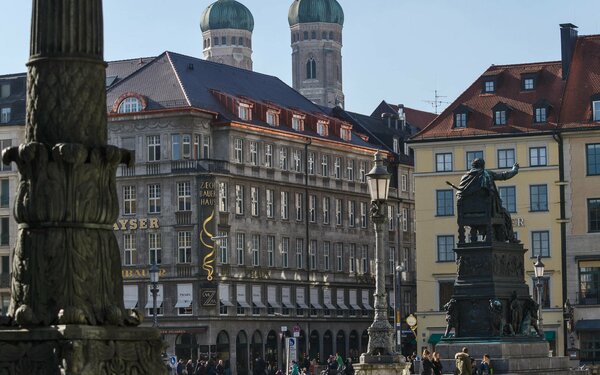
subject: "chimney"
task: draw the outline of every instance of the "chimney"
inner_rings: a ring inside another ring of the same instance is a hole
[[[571,63],[576,42],[578,35],[577,29],[578,27],[570,23],[560,24],[561,42],[561,50],[562,72],[562,79],[566,80],[568,76]]]

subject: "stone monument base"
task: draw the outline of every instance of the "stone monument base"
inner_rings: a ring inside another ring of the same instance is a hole
[[[399,359],[395,362],[390,362],[386,363],[382,361],[381,363],[376,362],[370,363],[363,363],[361,355],[361,363],[354,364],[353,366],[355,370],[355,375],[410,375],[410,363],[406,363],[403,358]],[[394,356],[384,356],[387,357],[396,357]]]
[[[163,346],[159,331],[151,328],[109,327],[74,325],[59,325],[55,326],[28,329],[8,328],[0,328],[0,373],[8,375],[94,375],[98,374],[109,375],[167,375],[166,367],[161,358]]]
[[[467,347],[470,356],[480,363],[484,354],[489,354],[494,368],[494,374],[540,374],[565,375],[574,374],[570,370],[569,357],[549,357],[549,344],[544,340],[531,337],[509,337],[485,340],[480,338],[474,339],[444,339],[435,346],[435,351],[439,353],[443,360],[444,372],[453,373],[455,366],[454,355],[461,351],[463,347]]]

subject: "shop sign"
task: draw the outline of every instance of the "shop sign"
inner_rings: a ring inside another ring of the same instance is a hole
[[[131,268],[126,268],[128,269],[122,269],[122,278],[124,279],[141,278],[149,278],[149,269],[143,268],[139,268],[135,269]],[[166,269],[161,268],[159,271],[159,277],[161,278],[166,277],[167,273]]]
[[[159,229],[159,218],[152,217],[154,218],[144,218],[136,219],[138,218],[124,219],[119,219],[113,226],[113,230],[117,231],[134,230],[141,229],[139,230],[154,229]]]

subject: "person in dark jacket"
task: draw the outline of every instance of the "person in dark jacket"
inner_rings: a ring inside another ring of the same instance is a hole
[[[351,358],[347,358],[345,365],[345,375],[354,375],[355,373],[355,371],[352,364]]]
[[[225,369],[223,364],[223,360],[220,359],[217,364],[215,370],[217,375],[224,375]]]
[[[433,374],[436,375],[442,375],[443,373],[443,368],[442,364],[440,360],[440,355],[438,352],[434,352],[432,358],[433,370]]]
[[[422,354],[422,368],[421,375],[432,375],[434,374],[433,369],[433,364],[431,354],[429,350],[425,349]]]

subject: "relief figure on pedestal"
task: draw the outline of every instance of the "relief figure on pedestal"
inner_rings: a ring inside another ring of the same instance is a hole
[[[447,325],[446,330],[443,337],[448,337],[450,333],[453,328],[457,331],[458,321],[458,308],[456,299],[452,298],[449,302],[444,305],[443,308],[446,312],[446,319]]]

